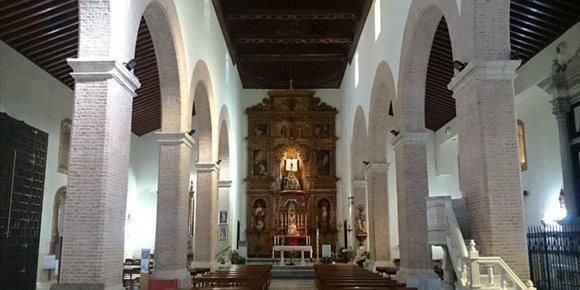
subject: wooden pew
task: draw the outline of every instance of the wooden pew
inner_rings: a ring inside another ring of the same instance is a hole
[[[379,289],[402,290],[416,290],[416,288],[408,287],[403,283],[399,283],[396,281],[387,277],[368,271],[354,265],[315,265],[315,276],[318,289],[326,290],[327,289]]]
[[[208,288],[226,288],[230,289],[231,287],[255,289],[255,290],[264,289],[268,289],[271,279],[271,265],[238,265],[228,268],[221,269],[215,272],[210,272],[193,278],[193,289]]]

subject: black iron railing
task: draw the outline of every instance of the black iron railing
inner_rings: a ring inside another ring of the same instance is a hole
[[[531,277],[537,290],[580,290],[580,226],[535,226],[528,228],[527,237]]]

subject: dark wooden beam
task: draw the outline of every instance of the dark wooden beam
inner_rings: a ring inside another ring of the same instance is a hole
[[[236,43],[244,44],[248,43],[255,44],[352,44],[352,40],[348,38],[337,38],[322,36],[318,37],[320,38],[315,37],[305,38],[239,38],[235,39]]]
[[[347,56],[344,54],[253,54],[251,55],[240,55],[239,58],[242,63],[247,62],[342,62],[347,61]]]
[[[246,14],[236,13],[228,14],[225,18],[226,22],[229,22],[239,20],[277,20],[275,21],[286,20],[292,21],[301,20],[354,20],[356,16],[354,13],[335,12],[327,11],[262,11],[264,12],[244,13]]]

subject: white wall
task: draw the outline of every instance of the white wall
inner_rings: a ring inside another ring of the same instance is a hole
[[[0,111],[6,113],[13,118],[24,121],[28,124],[49,134],[42,214],[39,251],[39,266],[41,258],[48,254],[51,233],[52,211],[55,195],[58,189],[67,184],[67,175],[58,172],[58,155],[60,132],[60,123],[65,118],[72,118],[73,100],[73,91],[5,44],[0,41]],[[48,270],[43,270],[38,269],[37,277],[38,281],[47,281]]]
[[[562,183],[562,176],[557,123],[555,117],[552,113],[551,97],[537,86],[532,86],[517,96],[516,117],[524,122],[527,159],[527,169],[521,173],[522,181],[522,189],[527,191],[528,195],[524,197],[526,220],[526,225],[540,225],[540,221],[545,217],[551,219],[558,219],[564,216],[558,216],[559,203],[558,198]]]
[[[525,64],[517,70],[518,76],[515,81],[516,101],[516,117],[524,122],[527,158],[527,170],[521,173],[522,181],[522,189],[527,191],[528,195],[524,199],[527,226],[539,225],[541,220],[545,218],[547,222],[561,218],[563,213],[560,209],[558,198],[560,190],[563,185],[557,123],[552,111],[552,106],[549,102],[553,98],[535,84],[550,74],[552,61],[558,58],[555,47],[564,40],[568,43],[568,52],[572,54],[578,51],[580,44],[580,22],[571,28]]]

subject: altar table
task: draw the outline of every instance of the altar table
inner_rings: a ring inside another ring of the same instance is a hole
[[[301,253],[301,260],[300,265],[305,265],[304,256],[304,252],[309,250],[310,254],[310,258],[312,261],[312,255],[313,251],[312,246],[307,245],[301,246],[294,246],[278,245],[274,245],[272,249],[272,260],[274,260],[275,256],[275,252],[279,251],[281,256],[280,265],[285,265],[284,260],[284,252],[287,251],[300,251]]]

